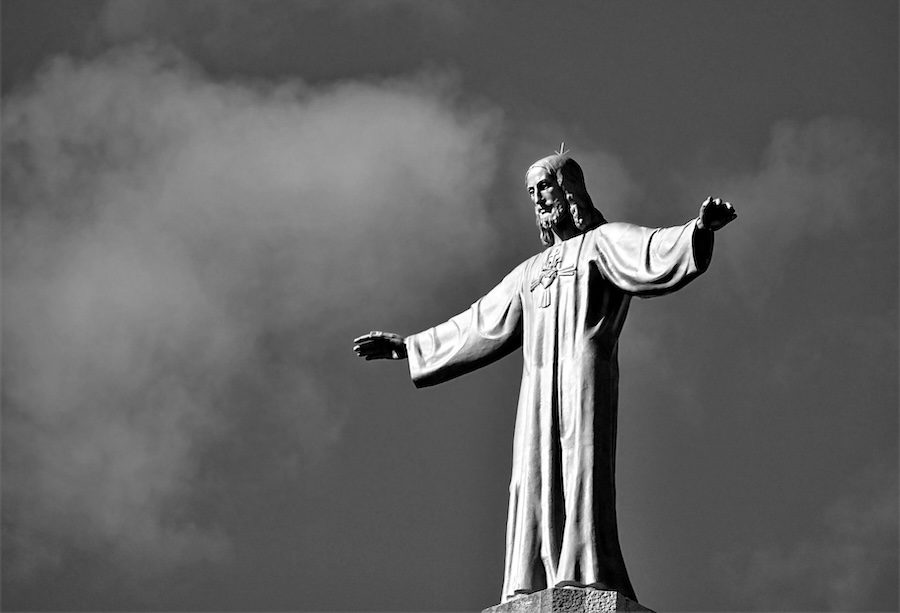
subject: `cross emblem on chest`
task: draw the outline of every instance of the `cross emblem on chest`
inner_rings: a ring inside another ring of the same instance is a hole
[[[537,278],[533,280],[530,286],[530,290],[534,292],[540,287],[539,293],[535,295],[538,306],[542,309],[550,305],[550,293],[549,289],[556,279],[560,276],[570,276],[575,274],[575,266],[562,267],[562,250],[558,245],[548,251],[541,270]]]

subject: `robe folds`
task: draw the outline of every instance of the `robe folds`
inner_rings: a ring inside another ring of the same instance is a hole
[[[656,296],[680,289],[707,268],[712,254],[712,231],[697,229],[694,220],[682,226],[654,229],[623,223],[607,223],[551,247],[520,264],[494,288],[464,312],[439,325],[406,338],[410,374],[417,388],[437,384],[493,362],[521,346],[523,353],[523,370],[514,435],[502,600],[554,586],[571,585],[611,589],[635,599],[619,545],[615,510],[615,461],[618,383],[617,344],[632,296]]]

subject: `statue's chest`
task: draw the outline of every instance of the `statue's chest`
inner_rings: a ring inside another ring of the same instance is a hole
[[[553,302],[553,297],[559,295],[562,279],[570,280],[574,283],[577,276],[578,262],[583,239],[583,235],[549,248],[538,256],[532,267],[528,287],[536,308],[548,308]]]

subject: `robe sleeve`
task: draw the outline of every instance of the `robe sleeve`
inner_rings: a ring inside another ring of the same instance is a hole
[[[416,387],[435,385],[472,371],[505,356],[521,345],[522,309],[520,290],[524,267],[524,263],[511,272],[493,289],[464,312],[437,326],[407,337],[405,341],[411,378]]]
[[[625,223],[607,223],[592,231],[591,246],[594,250],[592,256],[603,275],[613,284],[624,291],[644,298],[669,293],[681,288],[705,271],[710,263],[713,245],[713,232],[707,229],[701,230],[696,227],[696,219],[681,226],[653,229]]]

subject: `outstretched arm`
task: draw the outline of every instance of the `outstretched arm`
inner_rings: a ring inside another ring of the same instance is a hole
[[[509,274],[494,288],[465,311],[443,323],[405,338],[397,333],[373,331],[354,339],[354,352],[366,360],[383,359],[408,359],[411,378],[416,387],[434,385],[461,375],[501,358],[521,344],[521,309],[519,291],[521,287],[523,264]]]
[[[707,269],[711,259],[715,232],[736,218],[736,213],[731,204],[718,198],[707,198],[701,205],[698,217],[682,225],[668,228],[647,228],[625,223],[608,223],[591,232],[590,247],[594,249],[593,256],[602,274],[612,283],[624,291],[642,297],[661,295],[678,290]]]
[[[406,358],[407,354],[404,337],[396,333],[377,331],[372,331],[355,339],[353,349],[358,356],[367,360],[380,359],[390,359],[397,360]]]

